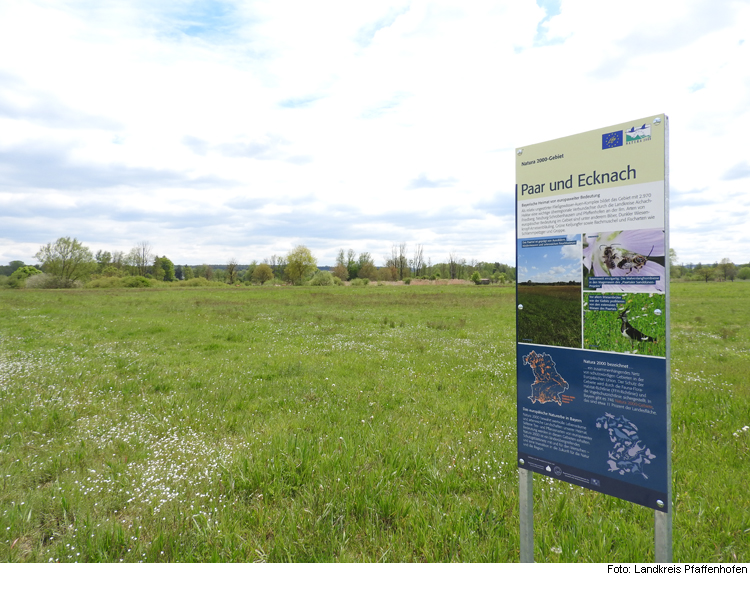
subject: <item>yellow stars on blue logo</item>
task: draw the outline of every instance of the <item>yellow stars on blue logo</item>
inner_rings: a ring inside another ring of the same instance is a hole
[[[622,146],[623,144],[623,130],[602,134],[602,150],[606,149]]]

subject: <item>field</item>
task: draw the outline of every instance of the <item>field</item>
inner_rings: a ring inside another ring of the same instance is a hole
[[[0,290],[0,560],[7,562],[235,562],[266,561],[507,562],[519,560],[518,485],[515,449],[515,294],[513,288],[489,286],[370,286],[366,287],[121,290]],[[674,284],[672,303],[672,366],[674,513],[674,560],[683,562],[750,561],[750,499],[746,472],[750,466],[750,283]],[[550,562],[637,562],[653,560],[653,511],[535,475],[535,559]]]
[[[518,303],[524,307],[518,311],[518,341],[576,348],[581,348],[581,285],[527,285],[519,284]]]

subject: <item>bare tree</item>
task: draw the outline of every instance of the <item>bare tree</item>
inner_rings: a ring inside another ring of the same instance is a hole
[[[336,264],[343,266],[341,267],[346,267],[346,256],[343,248],[340,248],[336,260]]]
[[[367,264],[375,265],[373,259],[370,253],[364,250],[358,257],[358,263],[361,268]]]
[[[406,274],[406,272],[409,268],[409,262],[406,255],[406,243],[400,243],[399,245],[393,244],[390,258],[386,260],[386,266],[392,270],[391,272],[398,280],[402,280]]]
[[[144,276],[151,264],[152,258],[152,247],[148,241],[140,241],[132,250],[131,248],[130,256],[132,263],[136,268],[139,275]]]
[[[125,253],[122,251],[113,251],[111,264],[116,268],[121,269],[125,263],[126,257]]]
[[[452,279],[456,279],[458,274],[458,260],[456,255],[452,250],[448,256],[448,262],[450,277]]]
[[[422,275],[425,269],[425,265],[423,253],[423,245],[419,244],[414,248],[414,256],[411,260],[412,272],[414,276],[418,276]]]
[[[270,258],[264,259],[264,263],[269,265],[272,269],[276,277],[281,278],[283,274],[284,267],[286,266],[286,261],[284,257],[279,255],[273,254]]]
[[[407,247],[406,243],[400,243],[398,249],[398,262],[397,266],[399,274],[399,279],[403,280],[406,274],[406,271],[409,267],[407,256]]]
[[[396,244],[393,244],[392,246],[390,258],[386,258],[385,266],[389,269],[390,273],[394,278],[398,278],[398,249]]]
[[[458,261],[457,278],[461,279],[465,279],[467,276],[466,271],[467,263],[465,258],[460,258]]]

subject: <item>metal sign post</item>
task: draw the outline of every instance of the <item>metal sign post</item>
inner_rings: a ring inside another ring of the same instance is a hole
[[[517,383],[517,419],[521,522],[521,561],[533,561],[532,476],[534,472],[655,509],[655,560],[671,562],[671,405],[669,387],[669,355],[668,119],[659,115],[516,149]]]
[[[534,562],[533,553],[533,473],[523,468],[519,468],[519,475],[520,523],[520,562],[525,563],[529,563]]]

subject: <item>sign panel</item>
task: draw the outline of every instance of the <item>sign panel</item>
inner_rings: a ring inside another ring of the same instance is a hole
[[[669,509],[670,447],[669,364],[669,291],[667,172],[668,120],[663,114],[521,148],[516,151],[517,293],[517,395],[518,459],[520,467],[665,512]]]

